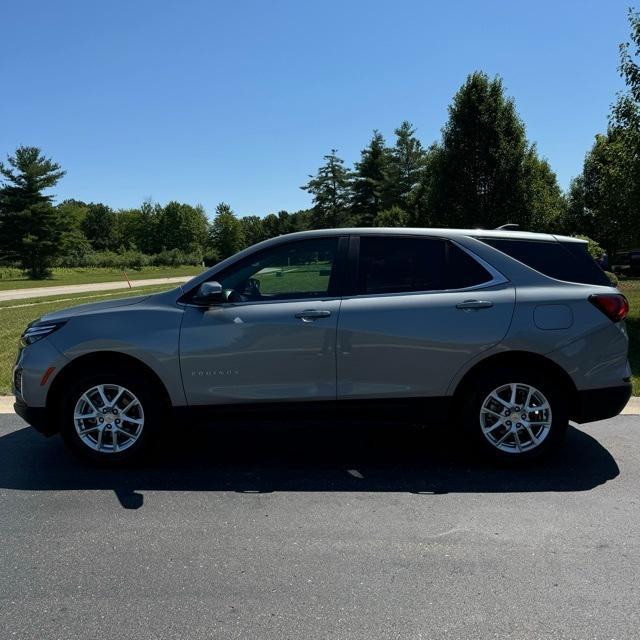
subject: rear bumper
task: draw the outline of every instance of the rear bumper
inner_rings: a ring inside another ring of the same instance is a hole
[[[631,395],[632,389],[631,382],[618,386],[578,391],[576,405],[570,419],[578,423],[585,423],[610,418],[619,414],[627,403]]]
[[[13,405],[15,413],[41,433],[47,436],[53,435],[57,430],[53,423],[49,418],[46,407],[30,407],[22,400],[17,398]]]

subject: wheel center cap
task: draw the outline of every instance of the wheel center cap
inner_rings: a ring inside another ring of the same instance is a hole
[[[114,422],[115,418],[113,414],[111,413],[107,413],[104,418],[106,424],[111,424]]]

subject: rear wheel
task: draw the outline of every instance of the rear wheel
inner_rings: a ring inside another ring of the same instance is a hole
[[[568,425],[568,398],[563,386],[537,373],[515,369],[494,371],[477,378],[472,385],[471,391],[465,399],[464,426],[467,432],[484,453],[501,460],[518,463],[542,456],[558,446],[562,441]]]
[[[59,412],[60,431],[66,443],[76,454],[99,463],[116,465],[139,457],[148,447],[159,427],[163,412],[161,394],[155,393],[153,387],[142,380],[127,373],[109,370],[102,373],[80,374],[70,385],[62,400]]]

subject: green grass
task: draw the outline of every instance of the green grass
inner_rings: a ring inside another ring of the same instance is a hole
[[[328,291],[331,268],[330,263],[313,263],[315,264],[294,266],[271,270],[267,267],[252,277],[260,282],[260,291],[264,294],[290,293],[295,292],[300,293],[323,292]]]
[[[121,291],[106,294],[93,292],[72,296],[56,296],[44,299],[43,298],[8,301],[0,302],[0,395],[11,394],[11,376],[17,353],[19,337],[28,323],[47,313],[60,309],[76,305],[158,292],[172,288],[164,286],[139,287],[130,291]]]
[[[16,275],[12,273],[7,277],[0,277],[0,290],[5,290],[81,284],[85,284],[125,280],[123,271],[116,268],[58,268],[53,270],[52,278],[44,280],[29,280],[26,275]],[[189,276],[198,274],[204,270],[199,266],[179,266],[177,267],[146,267],[139,269],[128,269],[127,274],[131,280],[155,278]]]
[[[629,359],[632,371],[633,395],[640,395],[640,279],[630,279],[625,281],[620,281],[619,288],[629,301],[630,307],[630,311],[626,323],[630,340],[629,353]]]

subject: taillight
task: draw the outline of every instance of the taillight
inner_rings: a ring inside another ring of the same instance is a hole
[[[612,322],[618,322],[624,320],[628,314],[629,310],[629,304],[625,296],[621,294],[594,294],[589,297],[589,301],[607,316]]]

